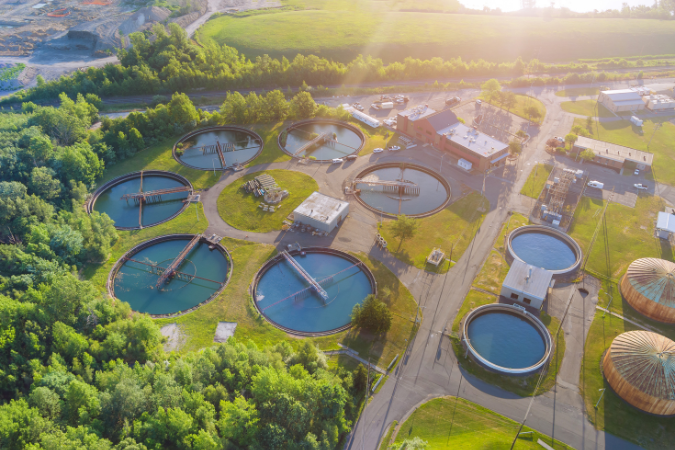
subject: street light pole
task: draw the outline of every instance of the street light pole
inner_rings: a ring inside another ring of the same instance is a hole
[[[595,409],[598,409],[599,404],[603,397],[606,389],[604,388],[598,390],[602,392],[602,393],[599,400],[598,401],[595,406]]]
[[[652,140],[656,132],[662,125],[662,123],[657,123],[655,126],[655,127],[649,142],[648,145],[648,150],[649,148]]]

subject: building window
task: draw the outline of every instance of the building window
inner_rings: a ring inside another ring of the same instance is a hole
[[[519,294],[511,293],[510,298],[516,300],[518,300],[519,296],[517,295]]]
[[[524,303],[529,304],[531,304],[531,299],[527,298],[524,298]]]

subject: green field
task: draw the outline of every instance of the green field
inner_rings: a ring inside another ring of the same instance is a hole
[[[643,448],[650,450],[658,450],[672,447],[675,437],[675,426],[673,426],[673,418],[665,418],[643,413],[629,405],[615,394],[604,378],[601,371],[601,363],[603,354],[616,336],[622,333],[639,329],[631,324],[613,316],[596,313],[595,318],[590,328],[586,341],[579,386],[584,399],[587,417],[597,428],[637,444]],[[606,389],[596,411],[595,406],[601,395],[600,389]]]
[[[546,164],[536,164],[529,176],[520,192],[521,194],[531,198],[537,199],[545,185],[546,181],[552,170],[553,166]]]
[[[671,185],[675,185],[675,145],[675,125],[668,120],[672,120],[672,116],[668,117],[645,119],[641,129],[632,125],[629,120],[620,120],[605,122],[598,122],[590,131],[590,137],[596,139],[643,151],[647,151],[655,154],[652,168],[654,177],[657,181]],[[574,124],[586,128],[585,119],[578,118],[574,120]],[[661,123],[661,127],[654,132],[657,123]],[[651,138],[651,145],[647,147]]]
[[[483,94],[478,97],[495,106],[501,107],[501,108],[522,118],[527,119],[529,118],[533,123],[541,124],[544,120],[547,112],[544,104],[539,100],[530,96],[518,94],[515,95],[516,102],[510,109],[503,106],[496,100],[493,101],[487,100]],[[537,118],[529,117],[525,110],[531,106],[535,106],[541,115]]]
[[[437,270],[434,266],[427,266],[426,259],[434,248],[441,248],[445,253],[447,258],[457,261],[471,242],[477,230],[480,226],[489,207],[489,202],[478,193],[474,192],[456,201],[438,213],[428,217],[419,219],[419,228],[417,233],[412,239],[405,241],[399,247],[399,241],[391,235],[391,226],[395,219],[385,221],[380,232],[388,243],[388,250],[397,258],[406,263],[422,269]],[[439,266],[439,272],[446,272],[449,268],[449,264],[445,262]]]
[[[381,448],[399,449],[405,439],[417,437],[429,443],[428,449],[440,450],[447,449],[509,449],[519,427],[519,423],[476,404],[460,398],[448,396],[431,400],[423,404],[400,426],[393,445],[388,448],[385,441]],[[543,448],[538,443],[539,439],[557,449],[572,449],[557,440],[553,442],[551,438],[525,426],[521,431],[533,433],[520,436],[513,448],[539,450]]]
[[[268,170],[270,171],[252,173],[235,181],[223,189],[218,198],[217,204],[219,213],[223,220],[235,228],[242,230],[262,233],[274,230],[280,230],[283,222],[289,214],[313,192],[318,190],[318,185],[313,178],[300,172],[281,170]],[[244,183],[253,179],[263,173],[267,174],[274,178],[280,189],[289,191],[289,196],[276,205],[274,212],[265,211],[258,207],[263,201],[262,197],[256,197],[251,193],[246,193],[241,187]]]
[[[588,58],[640,55],[647,47],[652,54],[672,54],[672,37],[675,32],[675,22],[651,20],[597,19],[559,19],[548,21],[532,17],[513,17],[490,15],[466,15],[419,11],[423,9],[451,9],[455,7],[444,2],[385,2],[373,0],[287,0],[281,2],[286,8],[221,16],[208,21],[197,33],[202,43],[212,41],[234,47],[249,57],[267,54],[276,58],[284,56],[290,59],[299,54],[313,54],[347,63],[360,54],[381,58],[386,62],[401,61],[407,57],[426,59],[441,57],[447,59],[460,56],[465,60],[513,61],[519,56],[527,60],[537,58],[543,61],[567,61]]]
[[[561,103],[561,108],[567,112],[588,117],[589,116],[594,117],[609,118],[616,117],[613,113],[593,99],[588,99],[584,100],[569,101]]]
[[[641,194],[634,208],[614,203],[609,204],[606,213],[606,219],[602,224],[586,265],[587,270],[605,277],[618,281],[633,260],[644,257],[655,257],[673,261],[673,251],[667,241],[654,237],[654,227],[658,211],[664,211],[665,203],[661,198]],[[586,257],[590,242],[597,226],[604,203],[600,200],[583,196],[575,212],[574,219],[568,233],[578,242]]]

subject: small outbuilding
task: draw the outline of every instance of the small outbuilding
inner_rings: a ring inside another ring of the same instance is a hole
[[[667,323],[675,323],[675,263],[666,260],[655,258],[641,258],[630,264],[626,273],[621,280],[620,285],[621,294],[632,307],[640,313],[654,320]]]
[[[645,412],[656,415],[669,416],[675,414],[675,361],[675,342],[661,335],[652,332],[639,330],[623,333],[616,337],[605,354],[602,365],[605,378],[617,395],[633,406]]]
[[[537,309],[541,308],[548,295],[550,289],[553,285],[553,273],[545,269],[532,266],[516,259],[513,262],[502,286],[500,295],[511,301]]]
[[[664,239],[668,240],[671,234],[675,232],[675,215],[668,212],[659,212],[658,215],[656,228],[658,237]]]
[[[323,231],[329,233],[343,222],[346,218],[349,212],[349,203],[338,199],[321,194],[317,192],[313,192],[308,198],[295,209],[293,213],[295,221]]]

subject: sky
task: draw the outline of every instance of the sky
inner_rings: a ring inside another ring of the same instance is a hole
[[[652,5],[654,0],[572,0],[557,0],[554,4],[555,8],[566,7],[574,11],[581,12],[593,11],[595,9],[601,10],[614,9],[621,9],[623,2],[627,3],[631,6],[637,6],[643,4]],[[499,7],[504,11],[513,11],[521,9],[521,0],[459,0],[466,7],[474,9],[482,9],[485,5],[493,9]],[[550,6],[551,1],[537,0],[536,5],[540,7]]]

